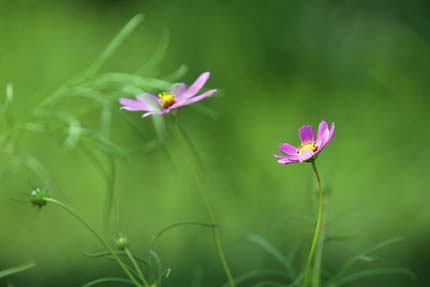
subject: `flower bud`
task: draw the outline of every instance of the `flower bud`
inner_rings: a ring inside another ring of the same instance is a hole
[[[124,250],[124,249],[128,248],[129,244],[129,242],[127,238],[128,237],[124,237],[121,233],[115,242],[116,247],[120,250]]]
[[[46,195],[46,191],[39,188],[35,188],[31,193],[31,201],[33,205],[40,208],[46,205],[47,203],[47,201],[45,199]]]

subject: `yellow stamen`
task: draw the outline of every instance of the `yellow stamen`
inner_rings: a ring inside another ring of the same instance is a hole
[[[165,92],[158,95],[158,96],[160,100],[160,103],[163,108],[167,108],[176,103],[174,94],[170,94],[170,93]]]
[[[299,153],[304,150],[308,150],[315,151],[316,149],[317,148],[315,143],[313,142],[309,142],[305,144],[300,146],[297,151],[297,153]]]

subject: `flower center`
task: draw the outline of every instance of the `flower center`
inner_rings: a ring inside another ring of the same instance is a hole
[[[174,104],[176,103],[174,94],[170,94],[170,93],[165,92],[158,95],[158,96],[160,100],[160,105],[161,103],[162,108],[168,108]]]
[[[300,146],[297,151],[298,155],[301,151],[305,150],[308,150],[315,151],[316,149],[317,148],[315,143],[313,142],[307,142],[309,143]]]

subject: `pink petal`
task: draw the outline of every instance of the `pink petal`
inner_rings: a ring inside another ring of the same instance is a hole
[[[210,73],[208,72],[204,72],[206,73],[202,73],[190,87],[184,92],[183,93],[182,98],[184,99],[192,97],[198,93],[204,85],[209,78],[210,77]]]
[[[273,155],[278,161],[278,163],[286,165],[287,164],[298,162],[299,162],[299,159],[296,157],[281,156],[276,154],[273,154]]]
[[[329,131],[328,126],[326,121],[321,121],[319,125],[318,132],[317,141],[316,139],[316,144],[319,149],[322,147],[323,147],[325,140],[328,136],[329,135]]]
[[[153,107],[158,108],[160,107],[160,103],[159,98],[152,94],[148,93],[143,93],[143,94],[136,97],[138,99],[145,102],[149,105]]]
[[[153,109],[145,102],[140,99],[135,99],[137,100],[126,98],[121,98],[120,97],[119,102],[122,105],[121,109],[123,109],[131,111],[148,111]]]
[[[183,99],[182,101],[177,102],[169,108],[173,109],[178,108],[182,106],[189,105],[202,100],[214,94],[217,90],[215,89],[211,90],[210,90],[198,96],[192,97],[187,99]]]
[[[299,154],[298,155],[298,159],[301,163],[302,162],[306,161],[310,159],[314,156],[314,152],[310,151],[312,150],[308,150],[304,149],[306,150],[301,150]]]
[[[283,153],[289,155],[296,155],[297,157],[297,152],[298,148],[294,146],[287,143],[283,143],[279,145],[278,149]]]
[[[328,133],[324,139],[324,142],[321,148],[325,147],[332,139],[334,134],[335,128],[335,124],[333,123],[331,123],[331,126],[329,131],[328,132]]]
[[[184,92],[186,91],[187,87],[185,83],[178,83],[175,88],[173,92],[175,96],[176,99],[180,101],[183,97]]]
[[[170,112],[172,110],[168,109],[162,109],[164,110],[150,111],[148,112],[143,114],[142,117],[143,118],[153,115],[164,115]]]
[[[301,144],[304,145],[314,141],[314,131],[312,127],[308,125],[305,125],[299,129],[299,136],[301,140]]]
[[[212,96],[217,90],[215,89],[211,89],[213,90],[209,90],[200,95],[190,98],[188,98],[188,100],[186,102],[187,105],[198,102],[204,99],[205,98]]]
[[[149,111],[151,112],[147,112],[142,115],[142,119],[143,118],[150,116],[154,114],[158,114],[161,112],[153,111]]]

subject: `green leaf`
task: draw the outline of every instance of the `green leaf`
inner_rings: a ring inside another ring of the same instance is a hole
[[[165,81],[172,82],[176,82],[186,74],[188,70],[188,66],[183,64],[177,70],[172,73],[165,76],[163,76],[163,78]]]
[[[163,270],[162,263],[160,258],[156,252],[152,250],[150,250],[150,258],[153,258],[155,262],[155,271],[151,268],[151,277],[154,278],[155,278],[155,280],[158,284],[156,285],[160,286],[162,285],[163,275]],[[152,261],[151,262],[151,267],[153,266]]]
[[[197,166],[200,170],[204,172],[207,170],[203,160],[198,151],[198,150],[194,144],[190,135],[189,135],[181,121],[176,116],[174,120],[179,132],[183,139],[184,139],[185,143],[191,152],[196,162]]]
[[[253,270],[245,273],[234,278],[234,282],[241,285],[245,282],[259,278],[271,276],[272,277],[276,277],[284,279],[287,279],[288,277],[284,270],[273,270],[263,269],[259,269],[257,270]],[[227,287],[228,283],[226,283],[222,286]]]
[[[102,283],[111,282],[115,282],[128,283],[132,285],[133,285],[133,282],[131,280],[127,279],[120,278],[116,277],[103,277],[105,278],[100,278],[89,282],[83,285],[82,287],[88,287],[95,286]]]
[[[21,272],[25,271],[35,266],[35,263],[31,262],[29,262],[18,266],[2,270],[1,272],[0,270],[0,278],[3,278],[7,276],[15,274]]]
[[[345,263],[340,269],[340,271],[333,277],[331,281],[335,281],[339,279],[340,278],[351,269],[354,264],[360,261],[363,261],[363,258],[368,258],[372,255],[381,250],[393,244],[400,242],[403,238],[397,237],[382,242],[353,257],[347,261]]]
[[[259,282],[253,285],[250,286],[254,287],[279,287],[286,286],[281,283],[273,281],[261,281],[263,282]]]
[[[97,73],[105,62],[113,55],[120,46],[128,37],[135,29],[140,23],[143,19],[143,14],[138,14],[131,19],[117,35],[110,43],[85,73],[82,80],[91,77]]]
[[[331,286],[340,286],[363,279],[370,277],[384,275],[403,275],[409,277],[409,279],[413,280],[417,279],[416,278],[415,274],[408,269],[404,268],[396,268],[390,267],[392,268],[382,268],[359,271],[354,273],[348,274],[331,283],[330,287]]]
[[[85,252],[87,251],[81,251],[82,254],[86,256],[96,258],[103,257],[107,257],[111,256],[110,252],[106,251],[99,252],[95,253]],[[141,257],[133,255],[134,258],[138,261],[148,266],[149,266],[149,261]],[[129,256],[123,251],[116,251],[116,255],[117,254],[126,258]]]
[[[164,30],[162,34],[161,40],[155,52],[150,59],[146,62],[145,66],[136,73],[136,74],[147,75],[154,75],[155,68],[159,66],[165,55],[166,54],[169,42],[169,34],[167,30]]]
[[[170,91],[173,87],[173,83],[164,80],[147,77],[142,77],[134,74],[122,73],[117,72],[115,73],[106,73],[97,77],[97,78],[92,81],[93,88],[97,88],[104,87],[108,85],[118,85],[119,87],[128,86],[145,90],[153,90]]]
[[[152,251],[157,241],[161,236],[162,235],[168,231],[176,228],[181,226],[185,226],[189,225],[194,226],[198,226],[210,228],[216,228],[217,226],[213,224],[204,223],[192,221],[180,221],[167,226],[160,230],[156,235],[151,242],[149,250]]]
[[[77,144],[82,133],[82,129],[81,124],[78,118],[71,114],[66,112],[56,111],[52,111],[44,109],[40,109],[36,114],[41,117],[46,118],[52,118],[61,120],[67,123],[68,127],[66,131],[67,136],[64,142],[65,147],[69,149],[73,149]]]
[[[262,237],[258,235],[254,234],[250,234],[247,239],[251,242],[256,244],[262,248],[264,250],[271,255],[279,262],[280,262],[287,272],[287,273],[292,280],[295,276],[295,272],[291,261],[285,256],[273,245],[268,241]]]
[[[103,136],[96,132],[89,129],[83,128],[81,130],[83,136],[87,137],[89,139],[98,144],[102,151],[103,151],[113,156],[116,156],[121,158],[125,158],[125,154],[123,150],[108,139],[104,138]]]

